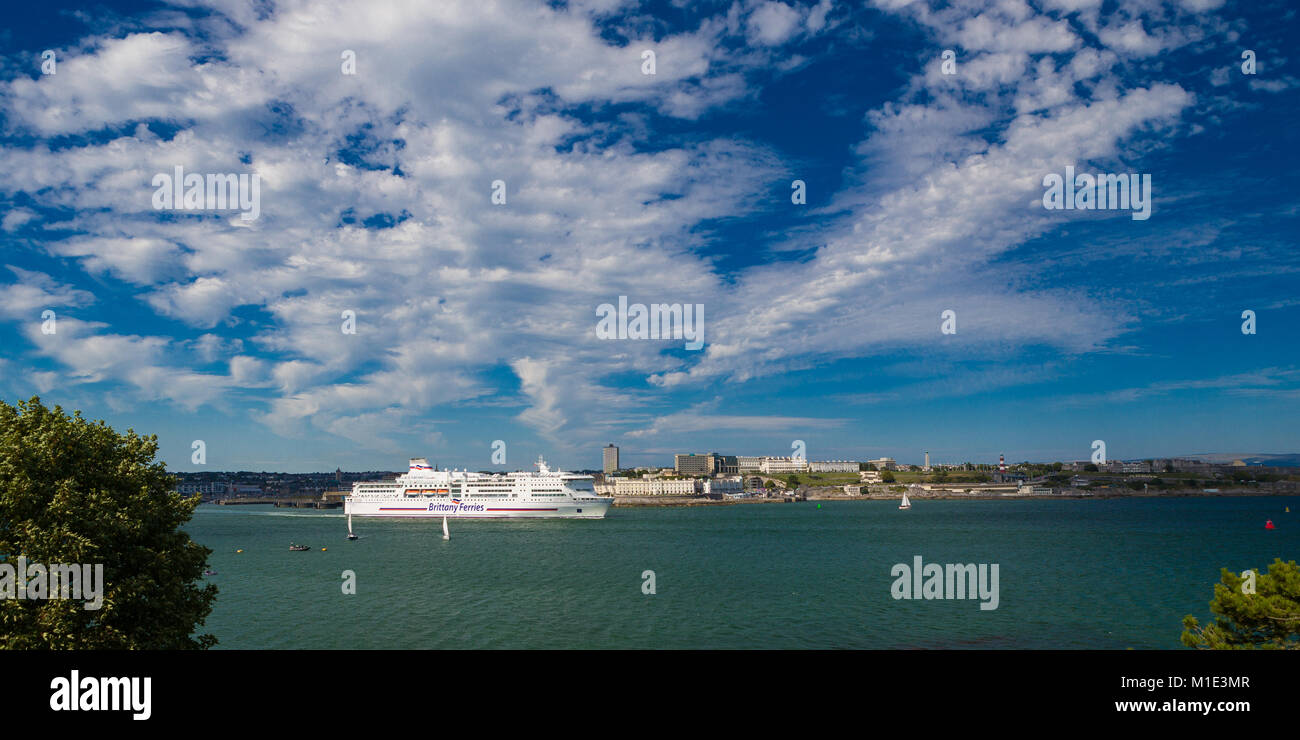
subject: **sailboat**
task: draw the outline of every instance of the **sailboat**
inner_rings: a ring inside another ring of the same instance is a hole
[[[352,516],[349,510],[347,517],[348,532],[347,539],[350,540],[355,540],[359,538],[353,533],[352,524]]]
[[[450,537],[448,527],[447,517],[443,516],[443,539],[448,541]]]
[[[899,508],[901,510],[906,510],[911,508],[911,504],[907,496],[906,492],[904,492],[902,498]]]

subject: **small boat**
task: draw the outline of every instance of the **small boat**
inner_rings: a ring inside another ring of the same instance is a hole
[[[901,510],[906,510],[911,508],[911,504],[905,491],[902,497],[901,502],[898,508]]]
[[[1267,520],[1265,525],[1265,529],[1274,529],[1276,528],[1274,524],[1271,520]]]
[[[449,531],[448,526],[447,517],[443,516],[443,540],[449,540]]]
[[[303,545],[296,545],[292,544],[288,547],[290,551],[308,551],[312,549],[311,547]]]
[[[213,575],[217,575],[217,571],[209,569],[208,569],[204,571],[204,575],[209,576]]]
[[[348,534],[347,537],[348,540],[355,540],[359,538],[354,534],[352,528],[352,518],[351,513],[349,510],[347,517]]]

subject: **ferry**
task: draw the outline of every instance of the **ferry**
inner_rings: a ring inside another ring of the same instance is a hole
[[[407,472],[393,480],[354,483],[352,491],[345,499],[345,514],[358,517],[426,519],[453,518],[569,518],[603,519],[614,498],[596,495],[592,476],[550,469],[539,455],[536,473],[523,471],[497,474],[478,473],[461,470],[438,470],[430,466],[426,458],[411,458]]]

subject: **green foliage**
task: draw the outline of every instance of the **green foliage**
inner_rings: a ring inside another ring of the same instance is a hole
[[[1269,571],[1257,575],[1253,593],[1243,593],[1243,584],[1248,580],[1224,568],[1221,572],[1221,582],[1214,586],[1215,596],[1210,603],[1211,612],[1217,615],[1214,621],[1202,627],[1196,618],[1190,615],[1184,618],[1181,640],[1184,645],[1203,649],[1300,649],[1300,569],[1295,561],[1284,562],[1278,557],[1269,567]]]
[[[896,478],[893,472],[888,470],[881,472],[880,478],[883,483],[891,483],[895,482]]]
[[[70,417],[57,406],[49,410],[36,397],[13,406],[0,401],[0,554],[15,567],[17,556],[25,556],[29,563],[103,564],[103,604],[99,610],[85,610],[83,601],[70,599],[0,599],[0,649],[161,649],[208,648],[217,642],[212,635],[190,636],[211,611],[217,587],[199,584],[210,550],[195,543],[180,527],[190,519],[199,500],[177,494],[163,464],[153,461],[157,450],[156,436],[139,437],[132,429],[121,435],[102,422],[87,422],[77,411]]]

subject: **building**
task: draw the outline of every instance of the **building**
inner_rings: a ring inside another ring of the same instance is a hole
[[[808,463],[808,470],[815,473],[822,472],[835,473],[846,472],[850,472],[854,473],[859,472],[859,463],[852,461],[813,461]]]
[[[878,484],[882,482],[881,473],[877,471],[860,471],[859,474],[860,482],[870,484]]]
[[[603,472],[607,474],[615,472],[620,469],[619,458],[619,448],[610,443],[603,450]]]
[[[697,491],[696,481],[689,479],[615,479],[594,487],[599,495],[612,496],[693,496]]]
[[[875,460],[867,461],[871,464],[875,466],[877,471],[892,470],[897,470],[897,463],[893,458],[883,457]]]
[[[923,470],[927,472],[931,471],[930,454],[927,450],[924,453],[924,458],[925,460]]]
[[[739,474],[737,456],[723,455],[713,452],[705,455],[685,454],[678,454],[674,456],[674,472],[679,475],[703,475],[707,476],[718,475],[734,476]]]
[[[691,454],[675,454],[674,459],[674,471],[680,475],[712,475],[715,471],[715,460],[713,454],[703,455]]]
[[[1026,484],[1019,485],[1017,490],[1020,495],[1050,495],[1054,493],[1054,489],[1049,487],[1037,486]]]
[[[760,466],[760,472],[770,475],[775,475],[808,472],[808,463],[803,460],[795,459],[788,457],[764,457]]]
[[[722,477],[706,479],[701,482],[701,493],[705,495],[711,495],[740,492],[744,490],[744,485],[742,479],[738,476],[732,477]]]
[[[761,471],[761,465],[763,458],[760,456],[737,456],[737,473],[742,475],[756,473]]]
[[[233,487],[224,482],[182,482],[177,485],[175,490],[180,493],[185,494],[191,494],[196,493],[210,495],[218,495],[228,493],[233,493]],[[257,494],[261,492],[260,487],[255,487]]]

